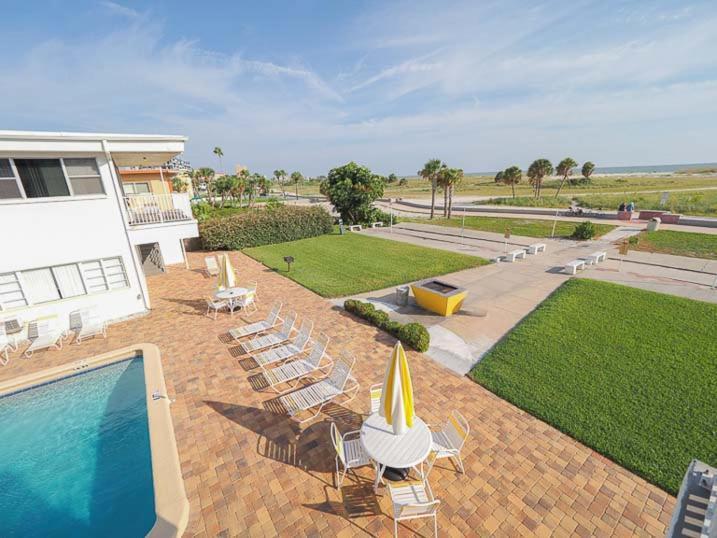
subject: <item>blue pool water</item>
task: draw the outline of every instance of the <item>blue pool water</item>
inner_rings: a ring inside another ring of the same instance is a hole
[[[156,521],[143,366],[142,358],[135,358],[0,398],[0,536],[45,537],[144,537]]]

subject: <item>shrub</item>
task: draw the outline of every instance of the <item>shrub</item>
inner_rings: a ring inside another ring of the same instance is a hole
[[[572,237],[573,239],[582,240],[587,240],[592,239],[596,235],[596,231],[595,227],[591,221],[584,221],[576,226],[573,232]]]
[[[249,247],[286,242],[326,234],[332,232],[332,218],[326,210],[320,207],[279,206],[269,210],[259,209],[225,217],[213,218],[200,222],[199,231],[203,248],[210,250],[238,250]]]
[[[211,212],[212,208],[206,201],[200,201],[200,202],[193,204],[191,208],[193,216],[198,222],[202,222],[208,218]]]
[[[430,343],[430,336],[427,330],[422,324],[413,322],[404,325],[396,321],[390,320],[387,313],[376,309],[373,304],[352,299],[348,299],[344,303],[345,310],[356,315],[361,318],[366,320],[397,338],[404,344],[423,353],[428,350]]]
[[[374,207],[371,212],[371,215],[369,221],[361,224],[369,225],[375,222],[383,222],[384,226],[388,226],[391,222],[391,215],[387,212],[381,210],[381,209]],[[394,213],[392,220],[393,224],[396,224],[398,221],[397,217]]]
[[[266,209],[271,210],[278,209],[276,208],[282,207],[285,205],[283,201],[280,200],[276,197],[271,197],[266,200],[265,205]]]

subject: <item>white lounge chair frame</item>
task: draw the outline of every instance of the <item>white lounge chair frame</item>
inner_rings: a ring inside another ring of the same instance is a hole
[[[295,311],[290,311],[283,320],[279,331],[266,334],[259,334],[250,340],[242,342],[239,345],[241,350],[248,355],[268,348],[286,343],[290,338],[293,331],[297,315]]]
[[[107,336],[107,322],[103,319],[94,311],[90,309],[84,309],[77,312],[79,316],[80,326],[75,329],[76,331],[75,341],[78,345],[84,339],[91,337],[100,335],[106,338]]]
[[[61,329],[56,328],[51,320],[37,320],[28,323],[28,339],[32,341],[24,353],[25,357],[30,358],[34,352],[40,349],[46,349],[52,347],[58,349],[62,349],[62,340],[65,334]]]
[[[218,265],[217,260],[215,256],[205,256],[205,262],[206,270],[209,276],[218,276],[220,271]]]
[[[335,462],[336,471],[335,478],[335,488],[340,489],[343,481],[349,470],[372,464],[371,460],[364,450],[360,440],[360,430],[356,430],[347,432],[342,435],[339,431],[335,422],[331,422],[331,440],[336,453]],[[339,462],[343,468],[343,472],[339,469]]]
[[[310,341],[311,334],[313,330],[313,322],[305,319],[302,322],[299,330],[290,342],[282,345],[278,345],[257,353],[250,353],[251,356],[259,366],[263,368],[291,358],[295,357],[304,352]]]
[[[0,320],[0,365],[5,366],[9,363],[9,356],[8,352],[11,351],[16,352],[18,349],[18,343],[16,338],[7,334],[6,329],[5,320]]]
[[[434,454],[436,460],[438,459],[449,458],[453,459],[461,473],[465,474],[464,466],[461,457],[461,451],[466,440],[470,432],[470,426],[468,422],[462,414],[455,409],[439,431],[432,431],[432,446],[431,450]],[[428,471],[432,468],[432,463]]]
[[[287,392],[294,389],[295,385],[292,386],[292,382],[297,382],[305,378],[317,378],[318,376],[325,377],[334,361],[325,353],[330,339],[325,335],[321,334],[314,342],[313,346],[307,357],[289,361],[279,366],[269,369],[262,368],[262,374],[265,380],[271,389],[280,394]],[[277,386],[284,383],[288,384],[288,388],[283,391],[278,391]],[[325,359],[325,364],[321,365],[321,361]]]
[[[370,414],[378,412],[380,407],[380,402],[383,388],[383,384],[379,383],[370,386],[369,390],[370,396]]]
[[[388,488],[392,503],[394,524],[394,536],[398,537],[398,522],[406,520],[422,518],[434,518],[434,535],[437,536],[437,510],[441,502],[435,498],[427,480],[420,481],[402,482],[395,485],[389,483]]]
[[[358,382],[350,375],[355,363],[355,358],[342,357],[336,360],[329,375],[323,379],[305,387],[284,395],[278,398],[290,416],[294,417],[313,408],[317,408],[316,412],[309,417],[299,421],[303,423],[312,420],[319,415],[326,404],[342,395],[348,396],[346,403],[352,400],[357,394],[359,387]]]
[[[269,331],[284,321],[280,318],[280,314],[283,304],[278,301],[273,304],[272,308],[264,320],[230,330],[229,333],[232,338],[236,340],[250,336],[252,336]]]

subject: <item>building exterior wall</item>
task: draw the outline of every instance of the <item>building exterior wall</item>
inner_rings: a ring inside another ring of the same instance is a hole
[[[198,236],[198,227],[196,221],[186,222],[166,223],[159,225],[147,225],[136,227],[130,229],[130,240],[133,245],[137,245],[151,243],[159,243],[165,265],[179,264],[185,262],[184,252],[180,243],[185,239],[192,238]]]

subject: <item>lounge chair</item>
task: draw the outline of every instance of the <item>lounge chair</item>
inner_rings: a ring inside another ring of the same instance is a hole
[[[215,256],[209,256],[205,258],[206,270],[209,276],[218,276],[220,271],[218,266],[217,261]]]
[[[75,338],[75,342],[79,344],[84,339],[91,337],[100,335],[106,338],[107,322],[94,311],[90,309],[84,309],[70,314],[71,321],[75,313],[79,319],[79,325],[75,329],[76,334]]]
[[[437,512],[440,501],[434,498],[431,488],[427,480],[421,481],[401,482],[395,485],[389,483],[388,487],[393,509],[394,527],[394,536],[398,536],[398,521],[421,518],[434,518],[434,533],[437,537]]]
[[[289,341],[297,316],[296,312],[291,311],[284,319],[279,332],[258,335],[251,339],[240,343],[239,346],[242,351],[247,354],[251,354],[274,346],[281,345]]]
[[[440,431],[432,431],[432,446],[431,451],[435,453],[435,459],[450,458],[454,459],[460,471],[465,474],[465,472],[461,457],[461,450],[469,434],[470,430],[469,424],[462,414],[454,410]]]
[[[305,319],[302,323],[298,332],[289,343],[272,347],[266,350],[256,353],[250,354],[256,363],[263,368],[296,356],[303,353],[310,341],[311,334],[313,329],[313,322]]]
[[[28,324],[28,338],[31,342],[30,346],[26,349],[24,353],[27,358],[31,357],[34,351],[54,347],[58,349],[62,349],[62,339],[65,333],[60,329],[55,327],[51,320],[46,320],[42,321],[33,321]]]
[[[9,358],[8,352],[11,351],[16,352],[18,349],[17,339],[13,336],[7,335],[5,320],[0,320],[0,365],[4,366],[8,364]]]
[[[293,392],[284,395],[278,398],[290,416],[295,417],[301,413],[316,407],[318,408],[314,414],[299,422],[304,423],[317,417],[326,404],[344,394],[348,396],[347,402],[353,399],[358,391],[360,384],[350,375],[356,359],[343,357],[335,361],[331,372],[326,378]],[[351,386],[346,388],[350,380]]]
[[[270,312],[264,320],[240,327],[232,329],[229,332],[233,339],[238,340],[244,337],[253,336],[260,333],[266,332],[274,328],[283,321],[279,316],[282,306],[282,302],[275,302]]]
[[[339,490],[348,470],[372,464],[371,460],[363,448],[360,438],[360,430],[350,431],[341,435],[337,427],[335,422],[331,422],[331,438],[336,454],[335,463],[336,467],[335,484]],[[339,462],[343,467],[343,473],[339,469]]]
[[[275,391],[281,393],[292,389],[291,383],[306,377],[314,377],[318,375],[325,375],[333,362],[325,353],[330,339],[322,333],[316,340],[312,348],[307,357],[289,361],[281,365],[271,369],[263,369],[262,374],[269,387]],[[284,391],[279,391],[275,388],[282,383],[288,384],[289,388]],[[327,359],[326,363],[321,367],[321,363],[325,356]]]

